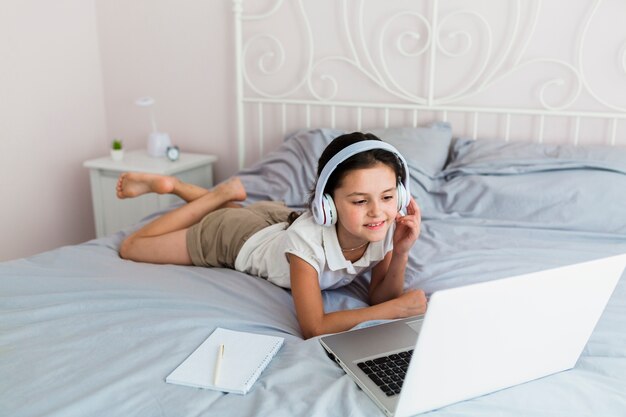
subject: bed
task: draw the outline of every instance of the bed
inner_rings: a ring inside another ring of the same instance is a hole
[[[120,259],[117,251],[124,236],[166,211],[161,211],[126,229],[106,237],[0,264],[0,416],[35,416],[380,416],[384,415],[325,353],[317,339],[302,339],[290,293],[266,281],[228,269],[142,264]],[[255,31],[246,32],[242,25],[272,17],[286,5],[278,0],[264,11],[246,14],[244,4],[234,1],[238,72],[237,104],[241,170],[237,173],[249,192],[246,204],[265,199],[280,200],[297,210],[304,210],[319,153],[332,138],[351,130],[367,130],[396,146],[408,161],[412,192],[423,212],[421,235],[411,252],[405,288],[423,288],[426,292],[486,281],[626,252],[626,142],[624,130],[626,111],[615,106],[592,112],[560,108],[475,107],[439,102],[434,94],[407,97],[411,103],[352,102],[329,96],[306,99],[260,93],[247,74],[250,40],[259,38]],[[574,369],[431,412],[433,416],[525,417],[530,416],[626,416],[626,278],[622,277]],[[282,336],[286,342],[248,394],[242,396],[167,384],[164,378],[218,327]],[[366,306],[367,274],[348,286],[323,293],[326,311]],[[548,125],[552,117],[566,121],[566,134],[553,133]],[[433,1],[429,10],[444,19],[451,11]],[[530,132],[515,128],[515,119],[532,120]],[[290,4],[304,14],[305,1]],[[335,3],[342,9],[353,6],[351,2]],[[315,116],[317,107],[323,109],[320,122]],[[352,111],[343,121],[342,107]],[[552,143],[550,135],[561,137],[560,143]],[[376,117],[365,116],[374,107]],[[394,10],[392,15],[410,12]]]

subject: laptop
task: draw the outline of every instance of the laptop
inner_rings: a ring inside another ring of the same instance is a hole
[[[320,341],[331,359],[335,360],[369,397],[389,416],[408,416],[432,410],[569,369],[574,367],[626,266],[626,254],[487,282],[438,291],[432,294],[426,314],[422,316],[389,322],[369,327],[321,337]]]

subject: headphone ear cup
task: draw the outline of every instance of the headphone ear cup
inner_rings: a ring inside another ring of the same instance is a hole
[[[403,183],[399,183],[397,186],[397,195],[398,211],[405,209],[409,205],[410,199],[410,198]]]
[[[329,226],[334,225],[337,221],[337,214],[336,207],[332,198],[329,194],[324,194],[322,198],[322,210],[324,218],[323,226]]]

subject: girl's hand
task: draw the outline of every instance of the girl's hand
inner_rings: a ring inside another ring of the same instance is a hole
[[[407,254],[419,236],[421,221],[421,215],[419,207],[412,197],[407,208],[407,215],[401,216],[399,212],[396,218],[396,227],[393,239],[394,247],[394,252],[402,254]]]
[[[405,292],[391,302],[395,303],[396,312],[399,318],[404,318],[424,314],[427,307],[427,302],[425,294],[423,290],[415,289]]]

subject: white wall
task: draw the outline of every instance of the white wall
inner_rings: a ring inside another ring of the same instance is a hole
[[[0,191],[3,199],[0,205],[0,261],[25,256],[66,244],[81,242],[94,236],[88,177],[82,166],[82,161],[104,152],[106,142],[100,59],[97,44],[95,0],[67,0],[50,2],[45,0],[3,0],[0,6],[0,142]]]

